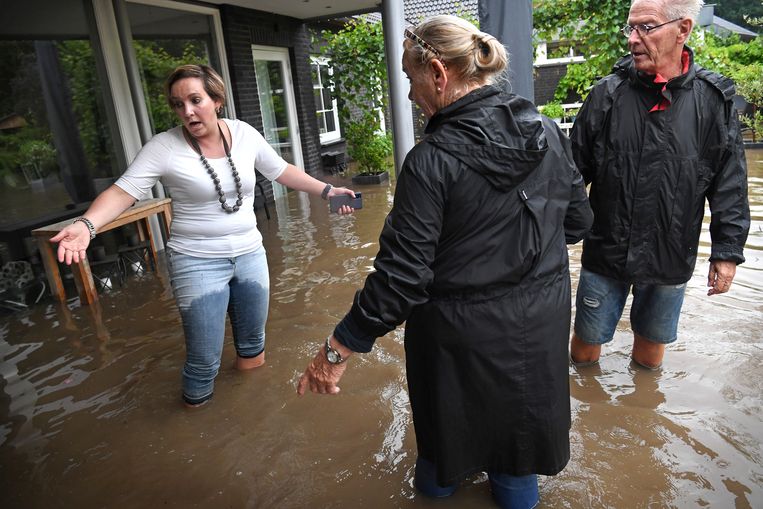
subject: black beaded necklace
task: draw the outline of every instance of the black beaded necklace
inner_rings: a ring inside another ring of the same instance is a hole
[[[222,190],[218,176],[203,154],[197,140],[191,135],[185,127],[183,127],[184,132],[196,152],[200,155],[200,159],[215,186],[223,210],[228,213],[234,213],[239,210],[243,202],[242,187],[240,178],[231,156],[229,148],[225,137],[219,124],[218,127],[222,140],[223,146],[227,160],[231,169],[236,188],[237,195],[237,199],[234,206],[229,206],[226,201],[225,195]]]

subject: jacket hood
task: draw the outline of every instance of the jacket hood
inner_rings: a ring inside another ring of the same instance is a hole
[[[496,188],[503,191],[511,189],[526,179],[529,174],[540,165],[548,149],[543,123],[542,116],[531,102],[519,96],[506,93],[493,86],[485,86],[473,91],[437,112],[430,120],[425,131],[428,136],[425,141],[447,152],[474,171],[482,175]]]

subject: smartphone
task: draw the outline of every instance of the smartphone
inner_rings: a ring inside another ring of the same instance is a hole
[[[340,207],[344,205],[348,205],[355,209],[362,209],[362,193],[356,191],[354,199],[349,195],[341,195],[333,196],[329,198],[330,206],[330,212],[337,213]]]

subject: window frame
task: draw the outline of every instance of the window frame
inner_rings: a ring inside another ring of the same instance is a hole
[[[318,70],[317,75],[318,83],[313,82],[312,87],[315,97],[315,91],[320,91],[319,95],[321,98],[321,104],[315,104],[316,110],[316,116],[320,113],[326,114],[332,112],[335,128],[334,130],[321,133],[322,127],[319,122],[319,135],[321,145],[326,145],[338,141],[342,138],[340,122],[339,123],[338,104],[334,88],[323,86],[321,74],[321,66],[326,67],[328,71],[328,76],[333,76],[333,67],[328,58],[317,56],[310,56],[310,63],[311,67],[318,66]],[[323,92],[325,88],[330,88],[332,100],[331,109],[327,109],[325,104],[323,104]]]

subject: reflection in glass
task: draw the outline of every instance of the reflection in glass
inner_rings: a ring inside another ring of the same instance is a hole
[[[96,193],[119,173],[110,133],[101,85],[96,70],[94,54],[87,34],[60,40],[43,38],[42,34],[29,33],[14,40],[0,41],[0,200],[3,212],[0,222],[7,242],[3,258],[23,258],[31,254],[24,251],[14,233],[23,231],[28,236],[28,224],[35,225],[37,219],[43,222],[35,227],[70,217],[68,210],[93,199]]]
[[[187,64],[202,64],[209,65],[220,71],[212,57],[215,53],[212,40],[212,18],[208,15],[128,2],[127,7],[133,39],[133,43],[140,70],[142,85],[153,133],[163,132],[178,124],[177,116],[172,112],[165,97],[164,84],[167,77],[176,66]]]
[[[294,164],[294,157],[290,131],[284,85],[284,72],[282,64],[278,61],[260,60],[255,60],[255,70],[263,122],[264,136],[267,142],[288,162]]]

